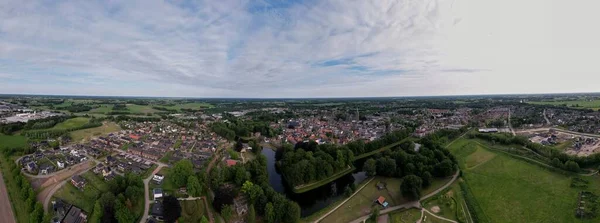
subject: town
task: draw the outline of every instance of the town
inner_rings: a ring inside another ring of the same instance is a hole
[[[308,105],[297,106],[292,102],[257,101],[245,106],[227,101],[194,102],[190,101],[167,102],[147,99],[129,99],[125,101],[98,99],[85,99],[89,110],[73,112],[45,104],[39,99],[32,106],[10,97],[2,100],[2,119],[3,161],[13,159],[18,173],[34,192],[29,202],[39,205],[40,210],[32,209],[39,219],[55,222],[97,222],[107,219],[136,222],[162,222],[171,220],[173,201],[180,209],[174,216],[185,222],[216,222],[223,218],[226,222],[246,222],[258,214],[267,216],[267,208],[289,208],[275,218],[330,222],[339,217],[343,222],[369,218],[376,207],[379,213],[376,217],[388,219],[411,217],[413,212],[395,211],[389,207],[414,207],[399,201],[400,185],[405,174],[387,173],[378,166],[386,164],[389,154],[408,149],[417,154],[439,147],[430,140],[452,142],[475,138],[503,143],[506,137],[532,149],[526,159],[547,155],[535,152],[547,147],[569,156],[588,158],[600,153],[598,111],[568,107],[525,102],[520,98],[503,99],[503,105],[491,104],[484,98],[464,98],[441,101],[385,100],[368,103],[361,101],[326,102],[316,101]],[[322,176],[307,175],[301,180],[296,180],[287,166],[305,165],[303,169],[315,168],[306,163],[291,161],[295,150],[317,151],[311,159],[330,159],[335,165]],[[459,190],[453,170],[438,172],[437,164],[430,169],[441,189]],[[372,202],[354,204],[363,208],[355,214],[341,216],[343,208],[333,206],[334,201],[355,202],[354,193],[373,198]],[[534,158],[564,171],[587,171],[561,160],[555,161],[550,158]],[[440,213],[442,197],[423,203],[432,216]],[[342,163],[346,152],[365,161],[363,169],[356,169],[352,162]],[[65,109],[76,106],[80,99],[52,99],[47,102],[65,104]],[[319,203],[312,193],[328,193],[337,186],[345,185]],[[326,155],[327,148],[337,148],[337,157]],[[275,173],[276,160],[282,173]],[[461,206],[460,210],[466,213],[470,208]],[[125,212],[117,210],[117,206],[125,208]],[[330,210],[326,214],[314,210]],[[465,197],[456,198],[462,201],[470,199]],[[188,105],[190,109],[176,109]],[[460,220],[455,215],[449,219]],[[368,165],[375,165],[372,171]],[[272,192],[279,195],[265,195]],[[25,201],[17,204],[27,205]]]

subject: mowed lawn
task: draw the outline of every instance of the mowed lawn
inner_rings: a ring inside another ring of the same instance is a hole
[[[0,134],[0,149],[9,148],[19,148],[27,146],[27,139],[25,136],[15,135],[8,135]]]
[[[61,199],[82,209],[87,213],[91,213],[96,200],[101,194],[102,192],[93,186],[89,184],[85,186],[84,190],[82,191],[73,186],[69,181],[64,186],[59,189],[54,195],[54,197]]]
[[[463,178],[467,184],[484,213],[480,213],[480,218],[484,218],[491,222],[598,222],[598,219],[582,221],[576,218],[574,211],[576,207],[578,190],[570,187],[571,177],[558,173],[553,172],[538,166],[509,156],[503,153],[489,150],[484,145],[479,145],[472,141],[463,139],[453,144],[450,150],[456,156],[463,173]],[[589,190],[598,193],[600,188],[600,179],[596,177],[583,177],[590,180]]]
[[[372,208],[377,205],[373,202],[380,196],[384,196],[391,207],[403,204],[409,201],[401,196],[400,187],[402,180],[398,178],[394,178],[380,177],[378,176],[369,183],[364,188],[341,207],[321,221],[324,222],[335,222],[344,223],[352,221],[360,217],[371,213]],[[422,190],[422,195],[425,195],[434,191],[448,182],[451,178],[446,179],[435,179],[430,187]],[[387,190],[378,190],[376,186],[379,181],[387,183]]]
[[[421,211],[418,209],[412,208],[408,210],[397,211],[399,212],[393,212],[389,214],[389,218],[391,223],[414,223],[420,220],[421,215]]]
[[[181,206],[181,216],[179,220],[179,222],[191,223],[197,223],[201,222],[201,219],[203,215],[208,221],[208,217],[207,213],[206,208],[202,199],[197,199],[199,200],[187,201],[182,201],[180,202]]]
[[[112,122],[106,122],[101,126],[93,128],[85,129],[74,131],[70,133],[73,141],[78,142],[82,140],[86,140],[85,141],[89,140],[93,137],[104,135],[106,135],[113,132],[116,132],[121,130],[120,126]]]

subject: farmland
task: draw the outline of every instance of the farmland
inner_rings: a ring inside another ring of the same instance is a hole
[[[88,123],[90,119],[89,118],[81,117],[75,117],[77,118],[73,118],[66,120],[63,122],[57,124],[49,130],[65,130],[69,129],[82,127],[84,125]]]
[[[451,152],[456,156],[460,167],[463,171],[463,178],[471,191],[482,213],[476,213],[481,222],[594,222],[598,219],[580,220],[575,217],[574,211],[579,190],[570,187],[571,176],[564,175],[525,161],[513,158],[507,154],[489,150],[486,144],[479,144],[473,140],[460,139],[450,147]],[[596,193],[599,191],[600,181],[597,177],[584,177],[591,182],[589,189]]]
[[[565,105],[569,107],[573,107],[577,108],[588,109],[599,110],[600,108],[600,101],[599,99],[596,99],[592,100],[563,100],[541,101],[533,101],[528,103],[532,104],[541,105],[546,105],[563,106]]]

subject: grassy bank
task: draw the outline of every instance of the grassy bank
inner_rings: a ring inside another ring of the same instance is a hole
[[[412,140],[413,139],[409,137],[399,141],[391,144],[376,150],[366,153],[354,157],[354,160],[357,160],[368,157],[381,152],[387,149],[390,149],[401,144],[402,143],[408,140]]]
[[[339,172],[327,178],[308,184],[297,186],[296,186],[291,190],[295,193],[303,193],[314,189],[329,183],[345,175],[353,172],[356,168],[354,167],[349,167],[345,170]]]

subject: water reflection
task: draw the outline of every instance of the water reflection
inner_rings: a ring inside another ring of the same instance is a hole
[[[304,193],[298,194],[293,193],[291,189],[284,183],[280,174],[277,170],[275,164],[275,151],[270,148],[265,147],[262,151],[262,154],[266,156],[268,164],[267,168],[269,176],[269,181],[274,190],[280,193],[286,194],[287,197],[297,202],[300,206],[302,210],[300,215],[303,217],[310,215],[326,207],[339,199],[344,198],[343,194],[345,187],[353,183],[358,184],[367,178],[366,174],[363,172],[357,172],[350,174],[348,174],[330,183],[310,191]]]

